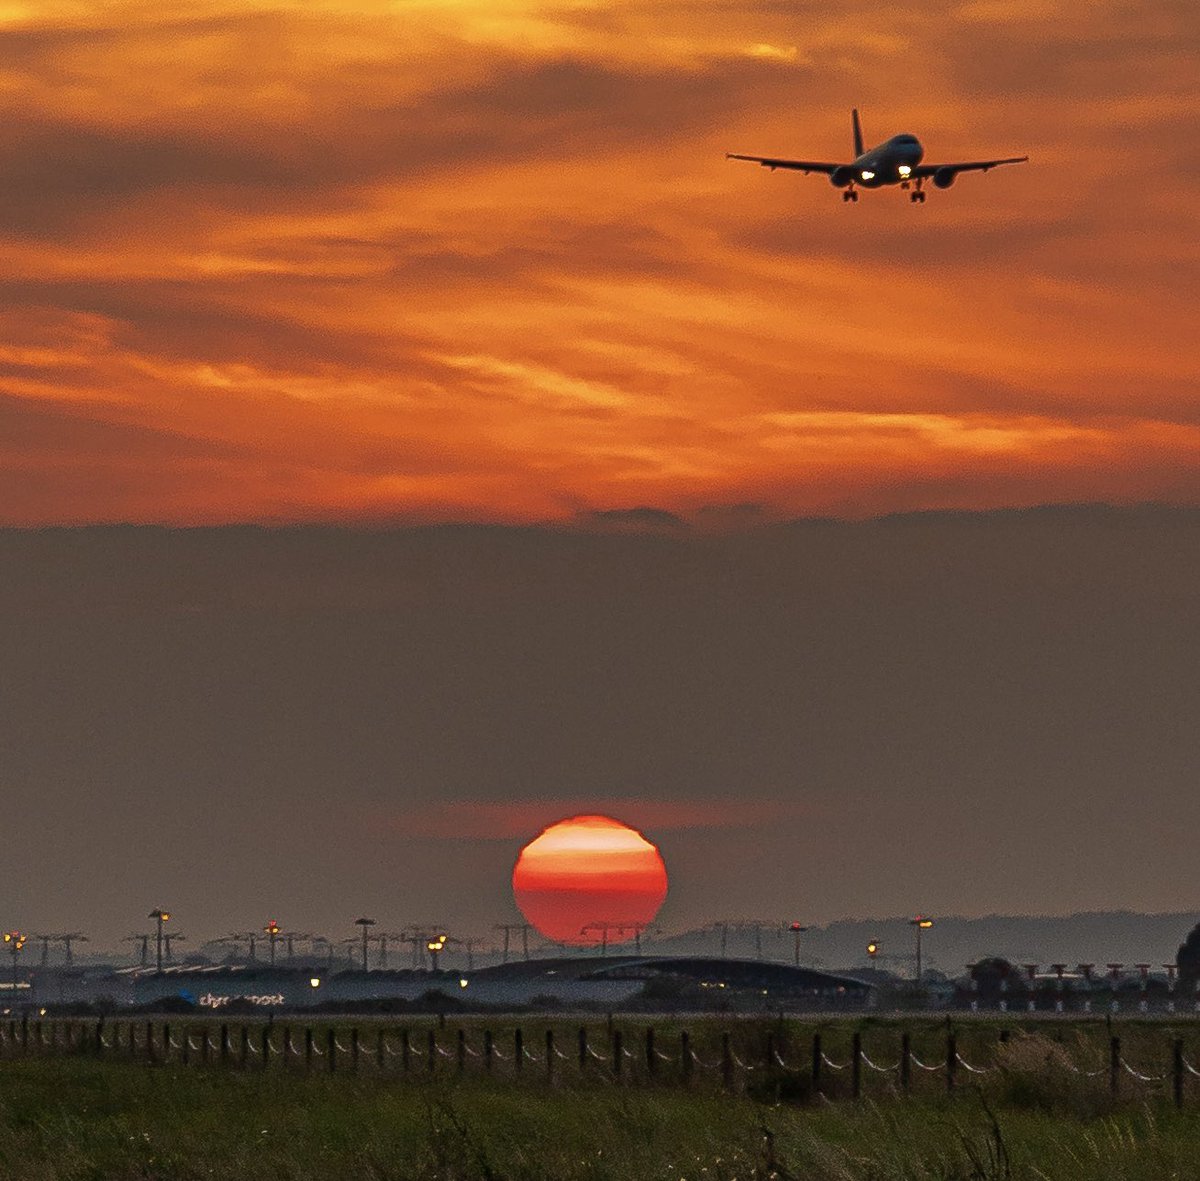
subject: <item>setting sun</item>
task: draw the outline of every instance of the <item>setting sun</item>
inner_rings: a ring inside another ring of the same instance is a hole
[[[522,849],[513,871],[514,898],[527,920],[545,937],[566,944],[618,943],[632,938],[637,928],[653,920],[666,896],[668,883],[666,869],[658,849],[638,831],[614,819],[596,815],[582,815],[563,820],[548,827]]]

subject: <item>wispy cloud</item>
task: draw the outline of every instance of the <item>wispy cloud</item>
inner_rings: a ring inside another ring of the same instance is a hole
[[[1194,499],[1200,478],[1196,441],[1189,280],[1197,268],[1196,76],[1185,46],[1194,7],[1187,1],[1094,4],[1085,30],[1061,24],[1041,0],[903,5],[846,0],[818,13],[766,0],[557,4],[539,0],[385,3],[80,0],[4,8],[0,146],[6,193],[0,220],[0,394],[21,435],[4,437],[3,519],[11,522],[355,518],[631,521],[645,509],[695,520],[707,504],[759,503],[768,515],[1148,497]],[[861,105],[870,137],[908,128],[935,157],[1029,151],[1031,166],[967,179],[919,209],[886,192],[845,211],[824,182],[726,163],[726,149],[839,156],[849,150],[848,110]],[[918,53],[924,82],[917,98],[894,85]]]
[[[743,830],[813,814],[812,807],[803,803],[776,800],[671,802],[641,797],[616,797],[604,799],[554,799],[501,802],[467,802],[441,803],[383,812],[374,823],[390,832],[423,839],[528,840],[549,825],[567,817],[588,814],[606,815],[636,827],[652,839],[658,834],[698,829]]]

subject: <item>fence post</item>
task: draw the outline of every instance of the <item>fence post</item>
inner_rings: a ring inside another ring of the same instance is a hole
[[[190,1027],[185,1024],[182,1029],[181,1055],[180,1059],[183,1066],[188,1066],[190,1062]]]
[[[722,1035],[722,1076],[724,1088],[729,1091],[733,1090],[734,1084],[734,1068],[730,1034],[725,1031]]]
[[[410,1072],[411,1062],[411,1046],[408,1027],[406,1027],[401,1030],[401,1043],[402,1071],[406,1075]]]
[[[586,1071],[588,1049],[587,1042],[587,1032],[585,1026],[581,1026],[578,1031],[578,1061],[580,1073],[582,1074]]]
[[[1120,1037],[1113,1034],[1110,1038],[1110,1060],[1109,1064],[1110,1082],[1110,1092],[1115,1097],[1119,1094],[1120,1084],[1120,1070],[1121,1062]]]
[[[613,1074],[616,1081],[620,1081],[622,1076],[623,1062],[623,1036],[621,1030],[613,1030],[611,1041]]]
[[[910,1090],[911,1084],[911,1035],[906,1031],[902,1033],[899,1077],[901,1089],[906,1093]]]
[[[428,1031],[427,1038],[427,1072],[431,1075],[435,1073],[436,1067],[437,1044],[435,1028],[431,1027]]]
[[[227,1067],[230,1055],[230,1050],[229,1029],[227,1024],[223,1023],[220,1028],[220,1062],[223,1067]]]
[[[386,1071],[386,1048],[385,1033],[382,1028],[377,1032],[376,1047],[376,1064],[378,1072],[382,1074]]]
[[[291,1067],[291,1059],[294,1048],[292,1038],[292,1030],[290,1025],[283,1026],[282,1056],[283,1067],[285,1070]]]
[[[22,1014],[21,1023],[21,1037],[22,1053],[28,1056],[29,1050],[29,1027],[30,1021],[28,1011]],[[17,999],[14,993],[14,1004]]]
[[[657,1073],[657,1065],[655,1041],[655,1031],[653,1027],[648,1027],[645,1036],[645,1054],[647,1075],[652,1082],[655,1078]]]
[[[957,1064],[957,1056],[956,1037],[953,1031],[948,1031],[946,1045],[946,1086],[948,1093],[954,1089]]]
[[[164,1062],[169,1062],[171,1050],[170,1022],[164,1022],[162,1028],[162,1057]]]
[[[821,1094],[822,1042],[820,1033],[816,1032],[813,1036],[811,1062],[811,1081],[814,1094]]]
[[[355,1026],[351,1031],[351,1072],[357,1075],[359,1067],[359,1056],[360,1048],[359,1029]]]
[[[327,1045],[328,1067],[329,1073],[332,1074],[336,1072],[337,1053],[336,1028],[331,1025],[327,1032]]]
[[[239,1069],[244,1071],[247,1067],[248,1063],[250,1047],[250,1040],[249,1029],[244,1023],[240,1028],[239,1047]]]
[[[694,1062],[690,1044],[689,1032],[685,1030],[680,1033],[680,1070],[684,1085],[689,1085],[693,1074]]]
[[[490,1074],[493,1069],[493,1060],[494,1050],[493,1035],[491,1029],[484,1030],[484,1067],[486,1072]]]
[[[862,1087],[862,1043],[861,1032],[855,1031],[852,1038],[851,1072],[852,1098],[856,1100],[861,1097]]]
[[[554,1056],[555,1050],[553,1029],[547,1028],[545,1036],[546,1080],[548,1085],[553,1085],[554,1065]]]
[[[765,1037],[764,1060],[764,1064],[765,1070],[769,1073],[775,1068],[775,1049],[774,1038],[772,1034],[768,1032]]]
[[[260,1050],[262,1059],[262,1068],[265,1072],[268,1068],[271,1053],[270,1028],[270,1024],[263,1026],[261,1034]]]
[[[209,1028],[206,1022],[202,1027],[201,1058],[202,1063],[205,1067],[209,1064],[210,1056],[210,1047]]]
[[[97,1057],[102,1056],[104,1048],[103,1038],[104,1020],[104,1016],[98,1018],[95,1031],[95,1050]]]
[[[461,1028],[457,1032],[457,1071],[460,1076],[465,1073],[466,1063],[466,1039],[465,1030]]]
[[[514,1070],[518,1075],[522,1072],[524,1061],[523,1030],[519,1027],[515,1030],[514,1037]]]
[[[314,1032],[311,1026],[305,1028],[305,1047],[304,1051],[305,1059],[305,1068],[306,1072],[311,1072],[314,1054]]]
[[[1182,1038],[1175,1038],[1173,1045],[1173,1056],[1172,1073],[1173,1095],[1174,1103],[1177,1109],[1182,1109],[1184,1100],[1184,1044]]]

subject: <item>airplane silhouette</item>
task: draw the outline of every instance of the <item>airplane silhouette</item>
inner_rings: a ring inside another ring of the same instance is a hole
[[[773,170],[779,168],[828,175],[833,186],[843,189],[843,202],[858,202],[858,187],[869,189],[897,185],[909,192],[912,203],[925,203],[924,181],[929,178],[938,189],[949,189],[961,172],[986,171],[1001,165],[1026,162],[1029,156],[942,164],[923,164],[924,150],[918,139],[910,134],[899,134],[868,150],[864,148],[859,112],[855,108],[852,112],[855,159],[849,163],[786,159],[727,153],[726,158],[754,162]]]

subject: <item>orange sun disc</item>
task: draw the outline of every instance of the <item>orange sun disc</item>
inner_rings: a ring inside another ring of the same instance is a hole
[[[668,882],[665,865],[657,847],[632,827],[605,816],[585,815],[568,818],[549,826],[523,848],[515,864],[512,881],[515,901],[529,923],[549,940],[572,945],[593,945],[605,938],[610,945],[632,939],[636,930],[652,921],[666,897]]]

